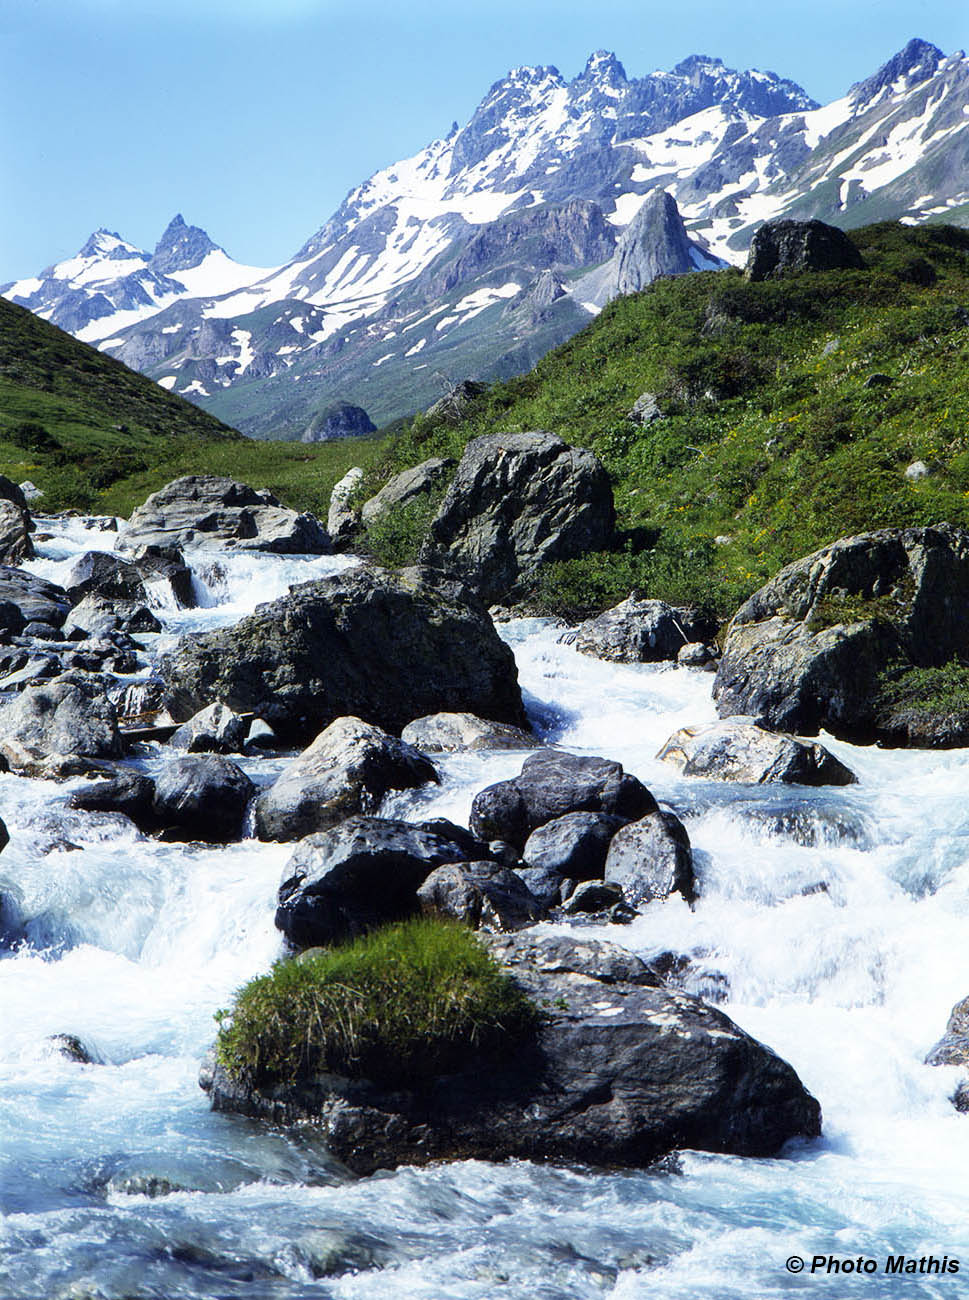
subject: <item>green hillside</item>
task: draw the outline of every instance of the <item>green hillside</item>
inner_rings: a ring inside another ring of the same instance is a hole
[[[491,386],[457,428],[419,416],[391,441],[369,474],[372,488],[390,471],[437,454],[458,455],[468,438],[486,432],[547,429],[597,452],[613,479],[622,534],[614,552],[554,566],[536,596],[538,607],[572,615],[613,603],[635,587],[665,599],[701,601],[725,616],[783,564],[839,536],[872,528],[946,520],[969,526],[969,232],[950,227],[910,228],[888,223],[850,232],[867,263],[866,270],[799,274],[774,281],[748,284],[735,269],[658,280],[643,293],[616,300],[584,331],[545,357],[529,374]],[[372,543],[401,557],[427,522],[414,515],[385,523]],[[643,391],[654,392],[663,417],[643,428],[626,417]],[[921,459],[930,473],[919,480],[906,477],[905,468]]]
[[[310,446],[254,443],[198,407],[160,388],[158,384],[0,297],[0,472],[18,482],[29,479],[45,492],[44,509],[72,508],[126,514],[152,491],[179,474],[207,472],[228,474],[274,490],[291,505],[325,511],[333,482],[369,448],[338,443]]]

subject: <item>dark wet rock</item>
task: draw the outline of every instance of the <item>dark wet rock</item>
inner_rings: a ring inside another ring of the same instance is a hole
[[[37,640],[53,641],[58,642],[64,640],[64,634],[61,629],[44,622],[36,621],[27,624],[24,628],[22,635],[26,638]]]
[[[579,881],[602,878],[610,841],[615,834],[627,822],[624,818],[604,813],[574,812],[545,823],[530,834],[522,850],[522,859],[530,867],[543,869]]]
[[[471,1053],[464,1068],[426,1082],[413,1091],[330,1075],[309,1076],[291,1084],[264,1082],[261,1087],[234,1080],[218,1065],[208,1078],[213,1106],[282,1123],[305,1119],[317,1126],[331,1152],[357,1173],[446,1158],[522,1159],[582,1161],[599,1166],[644,1166],[676,1148],[759,1156],[774,1156],[790,1138],[818,1136],[821,1112],[790,1066],[719,1012],[694,998],[662,988],[642,962],[610,944],[524,933],[489,938],[489,947],[543,1013],[533,1038],[502,1057],[479,1060]]]
[[[586,913],[593,914],[609,911],[624,902],[623,888],[618,884],[602,880],[589,880],[579,884],[566,902],[563,909],[567,914],[574,915]]]
[[[66,1033],[59,1033],[49,1036],[47,1040],[53,1050],[61,1056],[70,1061],[81,1064],[94,1064],[101,1063],[100,1058],[75,1035]]]
[[[763,224],[753,236],[744,273],[746,279],[758,281],[798,272],[846,269],[862,269],[865,264],[856,246],[841,229],[816,220],[802,221],[779,219]]]
[[[107,698],[103,680],[93,675],[75,671],[29,686],[13,699],[0,706],[0,750],[15,769],[24,768],[26,756],[33,759],[79,756],[102,758],[120,757],[122,747],[114,707]]]
[[[480,718],[467,712],[461,713],[439,713],[415,719],[402,730],[401,737],[405,742],[426,753],[505,749],[535,749],[540,744],[533,735],[521,728]]]
[[[864,816],[856,810],[836,804],[828,806],[814,802],[803,804],[799,802],[796,806],[780,807],[745,804],[739,811],[741,821],[763,829],[766,834],[786,838],[805,847],[820,847],[846,845],[857,849],[869,849],[872,845],[871,831]]]
[[[403,790],[438,781],[438,773],[430,761],[410,745],[355,717],[336,718],[282,773],[273,785],[258,798],[255,807],[255,824],[258,837],[269,840],[291,840],[326,829],[352,815],[374,813],[389,790]]]
[[[141,573],[134,563],[112,553],[101,551],[90,551],[82,555],[72,566],[64,580],[65,589],[72,602],[77,603],[89,595],[95,594],[110,600],[120,600],[147,603],[147,593]]]
[[[120,813],[127,817],[142,830],[154,830],[158,824],[154,811],[155,783],[152,778],[124,767],[107,768],[104,778],[73,791],[69,798],[69,806],[74,809],[92,812]]]
[[[169,744],[174,749],[192,753],[207,752],[228,754],[241,752],[249,729],[249,723],[223,704],[216,702],[199,711],[177,729],[170,738]]]
[[[693,902],[696,895],[692,848],[685,828],[677,816],[670,811],[656,810],[642,819],[632,822],[618,830],[610,842],[604,870],[604,880],[621,886],[626,901],[635,906],[666,898],[676,891],[688,902]]]
[[[36,655],[29,657],[25,655],[19,655],[14,658],[20,665],[0,678],[0,690],[5,692],[14,691],[21,691],[31,684],[51,679],[61,674],[62,662],[53,655]]]
[[[156,779],[153,813],[166,838],[176,840],[196,840],[212,843],[222,843],[239,837],[248,803],[255,794],[255,786],[238,766],[224,757],[215,755],[191,755],[169,762]]]
[[[925,1059],[926,1064],[935,1066],[944,1065],[969,1066],[969,996],[955,1004],[950,1015],[944,1036],[931,1048]]]
[[[639,598],[635,593],[619,605],[581,624],[574,632],[565,634],[561,640],[574,644],[580,652],[608,661],[624,663],[652,662],[676,659],[680,650],[688,643],[705,640],[716,633],[716,623],[690,609],[672,607],[663,601]]]
[[[401,919],[418,911],[417,891],[434,868],[443,864],[470,860],[463,847],[447,836],[399,821],[360,816],[347,819],[331,829],[309,835],[298,843],[284,870],[275,922],[295,948],[331,944],[390,921]]]
[[[27,511],[10,500],[0,499],[0,565],[15,565],[25,560],[34,558],[35,552],[30,536],[33,526]]]
[[[516,594],[534,580],[543,565],[603,548],[611,539],[614,523],[612,491],[606,472],[591,451],[570,446],[550,432],[489,434],[473,439],[466,448],[421,553],[426,562],[447,565],[473,585],[486,604],[516,598]]]
[[[559,905],[574,889],[575,883],[554,870],[541,867],[518,866],[515,870],[530,892],[542,908],[547,910]]]
[[[858,779],[845,765],[820,744],[801,741],[790,735],[768,731],[749,720],[729,718],[707,727],[685,727],[673,734],[656,756],[679,769],[683,775],[757,784],[777,782],[813,786],[854,784]]]
[[[90,637],[102,637],[112,632],[121,631],[133,636],[147,633],[158,634],[163,626],[146,605],[115,598],[107,598],[93,593],[83,597],[67,616],[62,629],[67,636],[77,628],[83,631]]]
[[[814,736],[821,727],[844,739],[892,744],[939,745],[959,743],[969,720],[957,712],[950,718],[922,709],[922,728],[910,729],[896,706],[885,704],[881,684],[884,674],[910,667],[938,667],[969,654],[969,532],[945,524],[926,528],[888,529],[843,539],[787,566],[746,602],[732,619],[714,686],[720,716],[748,714],[772,730]]]
[[[365,526],[388,510],[407,505],[429,495],[435,489],[443,486],[445,480],[456,463],[453,459],[434,457],[403,471],[392,477],[375,495],[365,502],[361,509],[361,520]]]
[[[175,544],[147,544],[134,547],[130,552],[130,558],[148,588],[154,585],[166,586],[177,608],[195,608],[197,604],[196,592],[191,569],[185,561],[182,551]]]
[[[471,829],[480,839],[502,839],[521,849],[529,837],[539,826],[572,812],[607,813],[630,821],[656,809],[656,803],[649,791],[633,776],[624,772],[621,764],[604,758],[578,757],[554,750],[540,750],[526,759],[520,775],[488,787],[475,796],[471,812]]]
[[[270,724],[282,740],[306,743],[337,717],[356,716],[396,734],[412,719],[439,710],[467,710],[521,727],[525,722],[513,653],[501,640],[485,610],[464,587],[431,570],[415,568],[392,571],[361,565],[326,579],[304,584],[226,630],[185,639],[158,666],[169,687],[168,705],[176,719],[186,719],[210,702],[221,701],[238,713],[253,712]]]
[[[543,917],[545,910],[516,872],[495,862],[486,861],[445,865],[435,868],[416,892],[422,912],[458,920],[475,928],[498,932],[516,931],[534,923]]]
[[[267,490],[258,491],[230,479],[215,476],[193,475],[175,480],[148,498],[146,502],[135,510],[119,536],[118,549],[129,553],[147,545],[209,547],[289,553],[327,553],[330,548],[328,535],[316,517],[287,509]]]
[[[30,622],[38,621],[61,627],[71,607],[71,602],[63,588],[20,569],[0,566],[0,626],[14,632],[19,631]],[[13,611],[8,610],[7,606],[14,607]]]

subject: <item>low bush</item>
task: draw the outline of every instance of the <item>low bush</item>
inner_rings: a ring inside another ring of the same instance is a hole
[[[436,919],[415,919],[377,930],[344,946],[309,952],[278,962],[270,973],[253,979],[238,992],[231,1012],[219,1012],[218,1060],[233,1076],[259,1084],[294,1081],[322,1071],[392,1083],[412,1084],[467,1063],[469,1052],[492,1056],[510,1050],[533,1030],[539,1013],[466,927]]]

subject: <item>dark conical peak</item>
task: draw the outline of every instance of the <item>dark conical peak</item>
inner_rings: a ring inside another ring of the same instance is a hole
[[[197,267],[209,252],[218,250],[219,246],[212,241],[203,229],[185,224],[183,216],[179,213],[171,220],[157,244],[152,259],[152,269],[161,274],[170,274]]]
[[[850,94],[854,103],[863,104],[871,101],[882,91],[900,81],[904,83],[904,89],[910,89],[931,77],[936,71],[940,60],[944,58],[943,52],[936,46],[919,38],[913,38],[872,76],[852,87]]]

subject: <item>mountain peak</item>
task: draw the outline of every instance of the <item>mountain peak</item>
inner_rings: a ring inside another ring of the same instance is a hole
[[[137,251],[121,237],[118,233],[102,227],[91,234],[79,252],[78,257],[110,257],[128,256],[132,252]]]
[[[723,59],[707,55],[699,54],[692,54],[679,62],[672,70],[672,74],[688,77],[702,70],[724,69]]]
[[[899,51],[870,77],[851,87],[850,96],[854,104],[868,104],[883,92],[901,82],[905,89],[910,89],[931,77],[936,71],[939,63],[944,57],[943,52],[936,46],[919,38],[913,38]]]
[[[627,76],[623,65],[612,51],[596,50],[589,57],[579,80],[590,80],[611,85],[625,85],[627,81]]]
[[[163,275],[175,273],[197,267],[208,253],[220,249],[202,228],[186,224],[182,214],[178,213],[172,218],[158,242],[151,260],[153,269]]]

